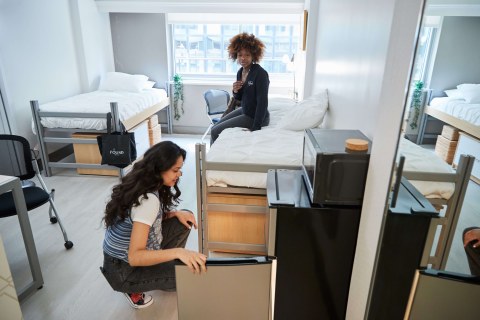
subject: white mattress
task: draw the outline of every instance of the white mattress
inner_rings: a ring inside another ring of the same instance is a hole
[[[118,102],[119,116],[121,121],[125,120],[158,103],[167,97],[166,90],[153,88],[151,89],[144,89],[139,93],[120,91],[95,91],[40,105],[40,111],[47,112],[69,112],[92,113],[106,113],[110,111],[110,102]],[[73,128],[95,130],[102,130],[106,129],[106,120],[102,118],[70,118],[48,117],[42,117],[41,122],[44,127],[51,128]]]
[[[435,154],[432,150],[428,150],[423,148],[404,138],[401,138],[398,156],[404,155],[405,157],[404,171],[424,172],[443,173],[455,173],[454,169]],[[436,198],[448,200],[452,195],[454,191],[455,183],[443,182],[419,181],[409,181],[427,198]]]
[[[438,97],[433,99],[430,103],[430,107],[431,107],[460,119],[471,123],[475,125],[480,126],[480,104],[472,104],[466,103],[466,101],[462,99],[456,99],[448,97]]]
[[[291,99],[285,98],[269,98],[269,102],[270,122],[269,126],[260,130],[251,132],[240,128],[230,128],[223,131],[207,153],[207,161],[216,162],[290,165],[300,166],[301,162],[303,146],[303,131],[293,131],[276,128],[276,124],[295,102]],[[230,186],[236,186],[256,188],[266,188],[266,173],[239,172],[229,171],[209,171],[207,173],[207,185],[223,187]]]

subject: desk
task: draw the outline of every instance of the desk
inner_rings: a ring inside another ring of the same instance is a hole
[[[19,178],[15,177],[0,175],[0,194],[7,192],[12,191],[21,230],[32,275],[33,281],[25,287],[18,290],[18,299],[21,301],[30,294],[43,286],[43,279],[34,240],[29,219],[21,184]]]

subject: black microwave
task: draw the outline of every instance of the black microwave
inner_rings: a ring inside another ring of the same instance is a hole
[[[310,199],[313,204],[324,205],[361,205],[362,203],[369,162],[371,146],[371,141],[362,133],[358,130],[309,129],[306,129],[304,136],[302,166],[304,179]],[[368,141],[368,150],[362,151],[354,151],[346,148],[346,139],[362,139]]]

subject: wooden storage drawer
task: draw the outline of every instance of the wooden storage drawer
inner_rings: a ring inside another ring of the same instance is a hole
[[[161,128],[160,124],[157,124],[157,125],[148,129],[149,135],[149,140],[150,146],[152,146],[160,142],[161,140]]]
[[[441,135],[437,136],[437,140],[435,148],[435,153],[441,158],[449,164],[452,164],[453,159],[457,145],[458,141],[453,141],[448,139]]]
[[[101,162],[101,157],[99,149],[97,144],[73,144],[75,159],[77,163],[100,164]],[[119,171],[115,169],[93,169],[77,168],[77,173],[80,174],[105,175],[108,176],[118,176]],[[91,133],[74,133],[71,138],[82,139],[95,139],[99,134]]]
[[[155,114],[153,115],[149,118],[148,119],[148,127],[151,128],[152,128],[159,124],[158,120],[158,116],[159,115]]]
[[[460,132],[459,139],[458,143],[453,162],[453,164],[455,167],[458,165],[461,154],[465,154],[470,155],[475,157],[474,165],[473,166],[471,175],[472,179],[478,183],[480,183],[480,140],[473,137],[462,132]]]
[[[450,140],[454,141],[458,141],[459,137],[459,131],[458,129],[448,125],[444,125],[442,131],[441,135],[447,139]]]
[[[257,207],[264,211],[263,213],[251,213],[230,211],[227,206],[224,210],[208,210],[207,217],[208,224],[207,228],[208,232],[207,238],[209,242],[214,242],[238,244],[243,244],[266,245],[266,215],[268,211],[266,196],[248,195],[238,195],[215,193],[209,193],[207,198],[209,205],[236,205]],[[263,254],[266,252],[247,252],[241,251],[244,253],[258,253]],[[236,251],[234,250],[215,250],[218,251]]]

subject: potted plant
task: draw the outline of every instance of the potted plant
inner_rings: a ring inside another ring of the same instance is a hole
[[[424,96],[423,93],[423,87],[424,85],[423,81],[417,81],[415,82],[414,83],[414,90],[412,96],[411,106],[412,112],[411,116],[412,115],[410,123],[410,128],[413,130],[417,128],[418,127],[418,123],[421,107],[422,109]]]
[[[183,86],[183,81],[182,77],[178,74],[175,74],[173,78],[173,102],[174,118],[175,120],[179,120],[182,114],[183,115],[184,114],[183,103],[184,99]]]

